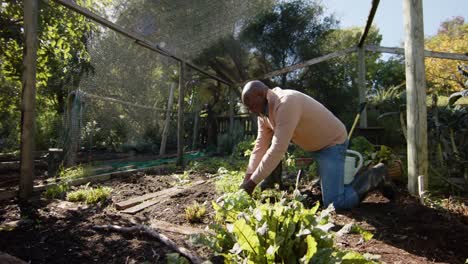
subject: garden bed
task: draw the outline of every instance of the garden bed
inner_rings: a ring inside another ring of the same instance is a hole
[[[188,186],[186,191],[161,203],[149,207],[133,215],[123,214],[115,209],[113,204],[135,197],[169,188],[182,183],[181,178],[170,175],[145,175],[141,172],[136,172],[126,178],[114,179],[103,184],[113,189],[110,201],[96,205],[79,204],[61,200],[49,200],[37,197],[29,205],[19,206],[15,201],[3,202],[0,207],[0,250],[32,263],[144,263],[166,263],[166,253],[172,252],[167,246],[145,235],[139,234],[123,234],[107,231],[95,231],[92,226],[109,224],[124,226],[139,224],[151,225],[155,220],[167,222],[178,226],[202,229],[212,221],[214,213],[210,205],[212,200],[218,197],[213,183],[209,182],[193,187]],[[380,262],[392,263],[464,263],[468,246],[468,216],[464,210],[450,211],[436,210],[421,205],[414,199],[403,194],[394,202],[389,202],[378,193],[374,193],[359,207],[347,212],[337,212],[333,217],[338,228],[353,221],[375,234],[374,238],[365,243],[358,234],[349,234],[337,238],[337,245],[343,248],[380,256]],[[199,223],[189,223],[185,218],[184,209],[195,201],[207,204],[207,213]],[[177,232],[170,232],[166,229],[163,233],[178,244],[196,252],[205,259],[211,258],[211,252],[205,248],[199,248],[187,243],[187,236]],[[310,194],[306,202],[311,203],[320,197],[319,189],[310,186],[303,189],[303,193]],[[189,174],[189,181],[208,180],[207,174],[197,173]]]

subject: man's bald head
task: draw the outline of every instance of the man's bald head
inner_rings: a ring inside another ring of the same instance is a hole
[[[266,98],[269,87],[262,82],[257,80],[255,80],[247,83],[244,87],[242,93],[242,101],[249,109],[251,111],[258,114],[262,114],[267,103],[267,98]]]

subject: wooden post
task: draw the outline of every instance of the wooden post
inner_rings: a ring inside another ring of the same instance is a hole
[[[33,154],[34,144],[35,116],[36,94],[36,72],[37,50],[38,6],[38,0],[24,0],[24,29],[25,35],[23,65],[22,90],[21,119],[20,172],[19,198],[26,201],[32,194],[33,188],[34,166],[34,158]]]
[[[427,120],[426,97],[426,87],[424,57],[424,38],[423,9],[422,0],[403,0],[403,12],[405,35],[405,57],[406,79],[407,103],[407,128],[408,176],[408,189],[411,194],[418,195],[418,175],[424,175],[424,183],[426,189],[428,184],[428,161],[427,138]]]
[[[179,65],[180,65],[179,70],[179,87],[178,110],[178,123],[177,146],[177,166],[184,166],[183,156],[184,152],[184,107],[183,109],[184,104],[184,100],[185,82],[184,78],[185,70],[185,61],[181,61]]]
[[[200,111],[197,109],[196,108],[194,115],[194,124],[193,129],[192,146],[192,150],[196,150],[198,141],[198,135],[199,119]]]
[[[230,135],[232,135],[234,128],[234,96],[233,96],[231,87],[228,87],[229,97],[229,131]]]
[[[360,104],[366,101],[366,77],[365,56],[365,51],[362,47],[358,49],[358,84],[359,98],[359,102]],[[365,108],[364,109],[361,114],[360,119],[360,127],[363,128],[367,128],[367,112]]]
[[[167,140],[169,129],[171,116],[173,105],[173,99],[174,95],[175,83],[171,83],[170,91],[168,101],[166,112],[165,122],[164,124],[161,142],[159,154],[164,155],[165,153]]]

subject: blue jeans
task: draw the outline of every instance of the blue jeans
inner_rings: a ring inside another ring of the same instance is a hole
[[[332,203],[336,209],[349,209],[359,204],[359,197],[353,188],[348,185],[344,185],[344,169],[345,157],[348,144],[348,140],[345,143],[329,147],[318,151],[312,152],[314,160],[317,162],[319,175],[321,179],[322,199],[325,207]]]

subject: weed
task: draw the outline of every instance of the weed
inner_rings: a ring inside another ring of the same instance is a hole
[[[69,189],[69,185],[67,183],[63,183],[61,184],[55,185],[48,188],[47,189],[44,194],[45,196],[46,197],[50,199],[63,198],[65,197],[66,193]]]
[[[204,215],[206,214],[206,208],[204,205],[200,205],[198,202],[194,201],[193,204],[185,208],[185,216],[186,220],[190,222],[190,223],[199,222]]]
[[[58,174],[59,178],[69,180],[74,179],[81,178],[91,175],[91,168],[86,166],[80,165],[77,166],[68,168],[60,167]]]
[[[99,202],[103,202],[109,197],[112,190],[112,188],[99,186],[94,188],[88,186],[88,184],[82,188],[75,191],[69,192],[67,195],[67,200],[71,201],[72,202],[85,202],[88,204],[95,204]]]

